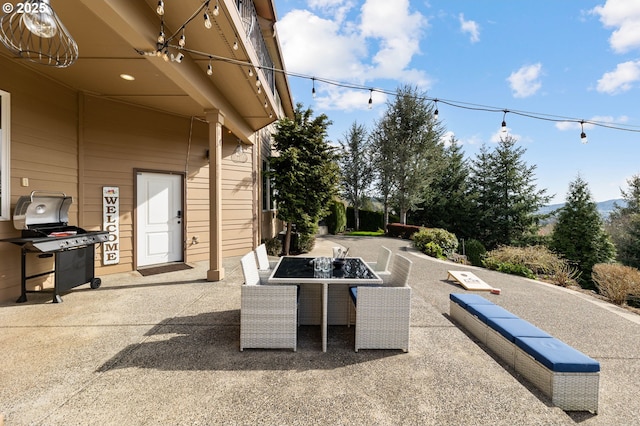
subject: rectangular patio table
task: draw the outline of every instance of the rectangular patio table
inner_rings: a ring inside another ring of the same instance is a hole
[[[374,285],[383,283],[382,279],[359,257],[346,258],[343,266],[339,268],[333,267],[330,271],[324,272],[315,271],[313,262],[315,257],[283,256],[278,262],[268,280],[269,284],[307,284],[321,286],[322,292],[322,319],[321,323],[322,341],[322,350],[326,353],[327,341],[327,326],[329,286],[341,286],[345,288],[345,295],[349,286],[360,285]]]

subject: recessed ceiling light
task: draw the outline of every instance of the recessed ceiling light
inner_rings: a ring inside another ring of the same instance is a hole
[[[135,77],[131,76],[133,75],[125,74],[120,74],[120,77],[125,80],[130,81],[136,80],[135,79]]]

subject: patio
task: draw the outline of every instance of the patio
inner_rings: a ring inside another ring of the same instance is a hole
[[[407,424],[582,425],[636,424],[640,414],[640,339],[640,317],[582,294],[517,277],[474,268],[467,268],[487,283],[502,290],[502,295],[481,294],[601,362],[599,414],[564,412],[498,360],[449,318],[449,293],[465,291],[445,279],[453,264],[430,259],[409,249],[407,240],[335,237],[320,237],[313,254],[330,255],[332,245],[349,246],[351,255],[374,261],[380,243],[413,259],[410,284],[413,289],[410,351],[374,350],[354,351],[354,327],[329,326],[327,352],[322,352],[319,327],[299,327],[297,350],[239,350],[240,286],[242,279],[238,257],[225,259],[226,280],[215,283],[204,281],[208,264],[195,264],[192,270],[142,277],[136,272],[104,276],[101,288],[78,287],[63,297],[64,303],[52,305],[49,293],[30,294],[27,304],[0,304],[0,344],[4,361],[0,367],[0,409],[6,425],[227,424]]]

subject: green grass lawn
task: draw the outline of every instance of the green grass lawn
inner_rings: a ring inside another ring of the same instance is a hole
[[[345,234],[347,236],[382,236],[384,235],[384,231],[355,231]]]

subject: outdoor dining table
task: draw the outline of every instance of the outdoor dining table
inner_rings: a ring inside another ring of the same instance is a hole
[[[342,286],[346,295],[349,286],[383,284],[382,278],[372,270],[362,258],[356,257],[345,258],[343,265],[331,265],[331,269],[327,271],[316,271],[314,267],[314,257],[283,256],[278,262],[268,280],[269,284],[296,284],[321,286],[322,294],[321,298],[322,312],[321,328],[322,342],[322,350],[326,353],[327,345],[327,327],[329,286]]]

